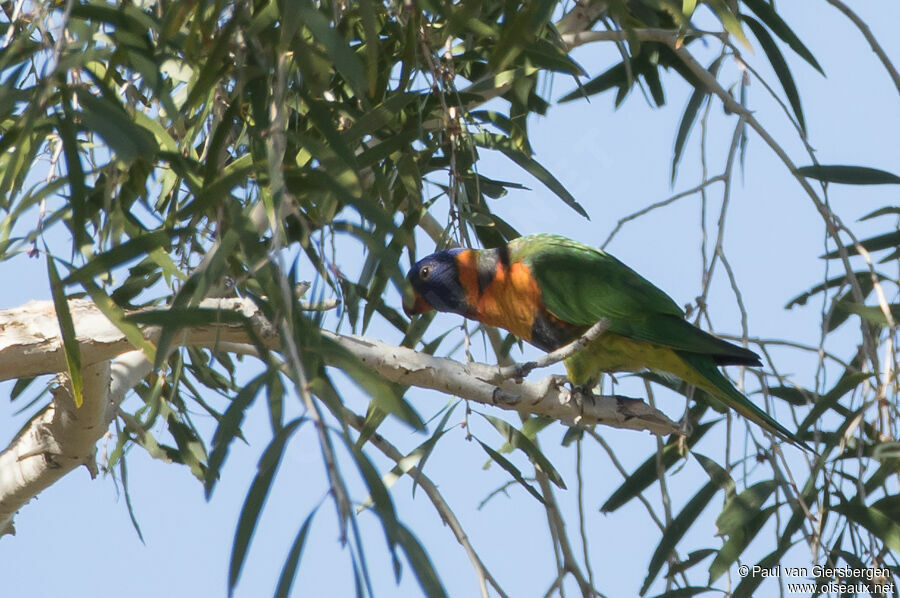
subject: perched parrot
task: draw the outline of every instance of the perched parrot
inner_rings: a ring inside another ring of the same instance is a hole
[[[558,235],[538,234],[517,238],[501,248],[481,250],[452,249],[431,254],[414,264],[407,277],[413,288],[414,303],[403,305],[408,316],[433,310],[456,313],[488,325],[501,327],[545,351],[552,351],[575,340],[602,318],[610,318],[608,331],[564,362],[571,382],[577,386],[591,388],[603,372],[650,370],[671,374],[707,392],[710,396],[767,430],[806,448],[791,432],[750,401],[723,376],[717,366],[728,365],[761,366],[758,354],[710,335],[684,320],[684,312],[669,296],[614,257],[605,252]]]

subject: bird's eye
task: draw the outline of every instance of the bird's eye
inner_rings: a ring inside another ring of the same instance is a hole
[[[420,268],[419,276],[422,281],[427,280],[430,275],[432,271],[432,267],[425,265],[427,266],[422,266],[421,270]]]

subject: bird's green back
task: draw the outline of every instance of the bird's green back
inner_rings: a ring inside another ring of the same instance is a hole
[[[546,306],[559,318],[572,324],[591,325],[603,317],[618,318],[644,317],[656,314],[666,314],[683,317],[683,311],[670,297],[616,258],[600,250],[558,235],[539,234],[518,238],[509,244],[510,260],[514,262],[520,259],[529,267],[539,286]]]
[[[743,363],[749,365],[757,363],[755,354],[704,332],[686,321],[683,310],[665,293],[619,260],[603,251],[558,235],[539,234],[519,238],[509,244],[510,260],[522,259],[529,267],[540,289],[545,306],[556,317],[571,324],[589,326],[603,318],[611,318],[610,331],[634,340],[651,343],[693,353],[714,355],[724,363]]]

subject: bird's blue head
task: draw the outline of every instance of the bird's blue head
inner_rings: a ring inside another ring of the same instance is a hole
[[[460,281],[459,270],[459,256],[464,251],[472,251],[457,248],[434,253],[420,260],[410,269],[407,278],[414,290],[413,305],[404,304],[404,311],[409,316],[425,313],[433,309],[465,315],[469,309],[466,299],[466,291]]]

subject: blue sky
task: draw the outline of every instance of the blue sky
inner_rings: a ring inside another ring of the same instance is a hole
[[[128,455],[129,483],[135,510],[148,544],[142,545],[133,531],[121,493],[108,476],[91,482],[85,469],[71,473],[22,510],[16,521],[18,536],[0,539],[5,596],[222,596],[237,515],[270,431],[265,408],[257,403],[246,422],[249,445],[236,444],[212,501],[205,501],[201,487],[186,469],[152,460],[138,449]],[[675,77],[666,78],[667,106],[653,110],[636,92],[615,112],[612,93],[551,108],[547,117],[530,122],[535,157],[564,183],[592,217],[585,221],[502,157],[485,154],[479,170],[492,178],[525,182],[531,191],[514,191],[492,204],[495,211],[523,232],[558,232],[587,243],[601,244],[621,217],[699,182],[696,126],[673,190],[669,185],[672,144],[690,89]],[[822,223],[806,196],[762,141],[751,132],[746,167],[733,186],[727,222],[726,249],[742,291],[751,336],[787,338],[814,345],[818,340],[819,304],[787,311],[783,304],[824,278]],[[896,143],[900,129],[899,94],[859,33],[830,5],[781,2],[778,8],[824,67],[826,79],[783,47],[800,89],[811,141],[822,163],[860,164],[900,173]],[[511,596],[543,595],[555,572],[543,509],[517,486],[478,509],[479,502],[509,479],[496,465],[484,470],[485,453],[458,428],[445,435],[426,467],[491,571]],[[609,516],[597,509],[622,480],[601,449],[586,442],[584,459],[586,524],[597,587],[611,597],[636,594],[660,535],[637,500]],[[320,501],[326,486],[313,427],[304,426],[292,440],[258,530],[236,595],[245,597],[271,594],[291,541],[308,512]],[[682,303],[690,303],[700,290],[699,196],[692,196],[625,226],[607,249]],[[467,558],[420,491],[412,498],[410,481],[403,479],[391,491],[400,517],[427,547],[451,596],[473,596],[478,588]],[[350,595],[354,589],[348,554],[338,546],[333,505],[326,500],[315,519],[295,586],[295,595]],[[831,187],[833,209],[862,237],[884,231],[884,222],[854,222],[860,216],[897,199],[895,187]],[[43,262],[21,256],[2,265],[7,284],[0,298],[2,308],[50,296]],[[374,517],[364,513],[358,518],[367,542],[369,567],[379,595],[415,595],[419,589],[406,566],[400,591],[395,590],[381,531]],[[759,84],[750,89],[750,105],[800,166],[808,163],[794,134]],[[566,513],[575,513],[574,450],[558,447],[564,428],[556,423],[541,434],[542,445],[571,488],[556,494]],[[871,2],[855,6],[892,57],[900,57],[900,41],[894,31],[900,12],[895,2]],[[719,332],[740,333],[739,311],[721,268],[708,299],[714,325]],[[656,443],[650,434],[599,429],[628,470],[645,459]],[[693,459],[667,481],[676,512],[708,479]],[[714,102],[710,149],[712,175],[721,167],[734,121]],[[721,544],[714,536],[717,499],[679,546],[680,553]],[[792,350],[773,351],[780,370],[802,384],[811,384],[814,362]],[[593,76],[617,57],[611,44],[578,49],[574,56]],[[7,400],[0,401],[0,444],[5,445],[26,421]],[[426,419],[446,405],[446,396],[413,389],[406,396]],[[427,438],[388,422],[385,433],[406,451]],[[698,451],[721,462],[724,454],[724,426],[699,444]],[[499,447],[500,438],[476,416],[470,417],[472,430],[483,440]],[[659,406],[674,419],[681,415],[683,401],[659,392]],[[836,350],[846,358],[856,337],[848,324],[837,336]],[[344,385],[349,406],[364,414],[366,401],[349,383]],[[708,218],[714,224],[721,199],[721,185],[710,188]],[[376,323],[366,333],[392,343],[400,339],[389,327]],[[616,391],[643,397],[643,385],[621,377]],[[810,566],[809,552],[801,545],[784,565]],[[353,499],[360,502],[366,495],[346,459],[342,468],[353,481]],[[572,82],[557,76],[549,96],[555,99],[572,89]],[[760,51],[746,59],[774,82]],[[440,316],[433,331],[459,324],[458,317]],[[569,517],[571,538],[579,551],[575,517]],[[212,435],[213,421],[198,417],[202,429]],[[761,556],[768,547],[758,542],[748,554]],[[386,472],[389,462],[372,454],[377,466]],[[659,496],[655,486],[645,494],[657,505]],[[719,80],[737,80],[731,66]],[[422,237],[419,251],[422,256],[432,248]],[[458,424],[464,411],[460,405],[450,421]],[[361,259],[353,254],[346,263],[349,270]],[[0,397],[12,386],[2,383]],[[733,450],[741,451],[739,434]],[[663,589],[658,581],[650,595]]]

